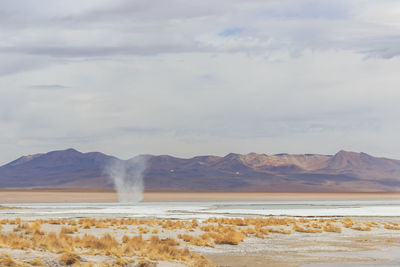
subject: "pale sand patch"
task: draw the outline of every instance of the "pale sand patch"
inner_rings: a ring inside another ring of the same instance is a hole
[[[400,199],[400,193],[312,193],[262,192],[191,192],[187,191],[179,192],[145,192],[143,202],[198,202],[213,201],[218,202],[227,201],[282,201],[331,200],[381,200]],[[118,196],[115,191],[107,190],[98,191],[94,190],[86,190],[82,189],[78,190],[68,189],[59,190],[55,189],[51,190],[36,189],[32,190],[0,190],[0,203],[21,203],[72,202],[118,202]]]
[[[16,259],[26,264],[25,266],[31,266],[26,263],[35,259],[35,258],[39,258],[45,266],[57,267],[61,267],[66,265],[59,263],[58,258],[60,257],[60,253],[51,252],[47,251],[31,250],[30,251],[4,248],[0,248],[0,253],[6,253],[10,255],[14,259]],[[81,260],[81,264],[90,263],[88,262],[94,263],[93,267],[101,267],[104,262],[110,265],[108,266],[113,266],[113,260],[106,256],[98,255],[80,255]],[[156,264],[157,267],[187,267],[189,266],[180,263],[174,262],[162,261],[158,261]],[[137,262],[134,262],[125,266],[127,267],[133,267],[137,266]]]
[[[400,244],[396,233],[392,236],[380,233],[362,233],[356,232],[351,236],[344,236],[340,234],[325,233],[321,234],[299,235],[273,237],[271,236],[263,247],[265,249],[259,251],[251,252],[244,250],[230,251],[226,253],[203,253],[216,264],[223,266],[237,267],[252,266],[257,267],[268,266],[309,266],[307,265],[321,267],[328,263],[337,263],[331,266],[341,266],[341,263],[348,263],[344,266],[385,266],[397,266],[399,258],[393,254],[396,251],[400,251]],[[249,247],[251,240],[247,240],[243,244],[247,242]],[[382,251],[390,251],[393,253],[382,253]]]
[[[0,203],[55,203],[92,202],[90,203],[99,202],[118,202],[118,197],[116,193],[111,191],[75,191],[53,190],[0,190]]]

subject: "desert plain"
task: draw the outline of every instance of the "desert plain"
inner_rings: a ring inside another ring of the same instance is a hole
[[[385,200],[396,199],[400,200],[400,193],[394,192],[349,192],[345,193],[303,192],[232,192],[207,191],[148,191],[143,194],[143,202],[181,202],[224,201],[297,201],[320,200]],[[82,189],[4,189],[0,191],[0,203],[25,203],[68,202],[118,202],[118,194],[113,190]]]
[[[18,218],[18,214],[28,214],[33,211],[23,206],[24,202],[28,203],[59,202],[118,202],[118,197],[115,192],[94,190],[90,191],[76,190],[4,190],[0,192],[0,200],[3,204],[0,215],[0,266],[163,266],[167,267],[178,266],[309,266],[398,266],[400,262],[400,220],[397,216],[375,217],[327,217],[249,216],[233,217],[227,213],[215,217],[186,219],[172,218],[113,216],[106,214],[102,217],[92,218],[82,215],[64,217],[58,213],[50,214],[45,218]],[[144,192],[144,201],[169,203],[178,202],[198,202],[205,201],[222,202],[292,201],[381,200],[399,200],[399,194],[393,193],[234,193],[208,192]]]

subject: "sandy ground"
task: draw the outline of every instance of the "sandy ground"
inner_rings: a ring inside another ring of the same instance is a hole
[[[285,193],[269,192],[265,193],[259,192],[145,192],[143,202],[180,201],[191,201],[195,202],[208,201],[273,201],[318,200],[373,200],[400,199],[400,193]],[[25,203],[64,202],[114,202],[118,201],[118,196],[116,192],[112,191],[99,191],[91,190],[87,191],[77,190],[0,190],[0,203]]]
[[[400,266],[400,246],[399,233],[367,233],[355,232],[357,233],[345,234],[324,233],[318,234],[297,234],[286,236],[279,236],[276,234],[263,241],[252,239],[247,240],[242,244],[242,248],[239,246],[224,253],[216,253],[210,252],[204,254],[216,264],[223,266],[237,267],[252,266],[256,267],[266,266],[289,266],[319,267],[326,266]]]
[[[100,237],[106,234],[110,234],[119,241],[124,236],[135,236],[141,233],[139,227],[146,227],[150,231],[142,234],[144,239],[148,239],[155,234],[151,232],[157,228],[159,239],[168,238],[180,240],[182,248],[187,247],[191,250],[205,256],[218,266],[233,267],[252,266],[303,266],[307,267],[336,266],[400,266],[400,230],[390,230],[382,227],[374,228],[370,231],[360,231],[344,228],[342,233],[327,232],[317,233],[303,233],[292,231],[290,235],[274,233],[270,233],[263,238],[248,236],[239,245],[218,244],[213,247],[197,246],[186,243],[179,239],[178,234],[187,234],[198,236],[203,233],[199,228],[208,223],[200,223],[199,227],[193,231],[188,231],[184,229],[166,229],[156,225],[128,225],[123,230],[118,226],[111,226],[104,228],[92,227],[88,229],[79,228],[77,232],[70,236],[82,236],[86,234]],[[62,266],[57,259],[61,255],[54,252],[42,250],[24,250],[12,249],[2,247],[0,253],[7,252],[10,256],[23,262],[27,262],[39,257],[47,266]],[[104,255],[95,255],[81,254],[82,262],[108,263],[112,264],[112,258]],[[60,232],[61,228],[68,225],[44,223],[41,229],[47,232]],[[157,267],[182,267],[186,265],[175,262],[159,261]],[[3,224],[2,233],[14,232],[16,225]],[[291,229],[288,225],[287,229]]]
[[[215,248],[196,246],[183,242],[181,246],[206,256],[216,265],[228,267],[256,266],[297,266],[314,267],[329,266],[333,267],[356,266],[400,266],[400,230],[392,230],[381,228],[374,228],[370,231],[358,231],[344,228],[342,233],[325,232],[321,233],[302,233],[294,232],[289,235],[271,233],[263,238],[252,236],[246,237],[244,241],[238,245],[218,244]],[[237,193],[215,192],[145,192],[143,201],[271,201],[286,200],[290,201],[301,200],[369,200],[400,199],[400,193]],[[0,195],[0,203],[66,202],[113,202],[118,201],[117,193],[111,191],[53,190],[1,190]],[[0,251],[9,253],[11,257],[26,261],[39,257],[49,266],[61,266],[57,260],[59,254],[53,252],[36,250],[25,251],[3,247]],[[88,234],[100,237],[108,232],[119,241],[123,235],[133,236],[138,234],[137,226],[128,226],[127,230],[115,227],[103,228],[80,229],[75,235],[81,235]],[[160,238],[173,238],[177,239],[179,234],[188,234],[182,230],[166,230],[156,226]],[[109,258],[103,255],[82,255],[83,262],[110,262]],[[42,229],[48,232],[59,232],[63,225],[44,224]],[[157,266],[163,267],[183,267],[183,264],[160,261]],[[15,225],[3,225],[1,233],[12,232]],[[196,230],[192,235],[201,235],[202,231]],[[144,238],[150,238],[152,233],[143,234]],[[399,224],[400,219],[396,219]],[[154,227],[150,227],[152,231]]]

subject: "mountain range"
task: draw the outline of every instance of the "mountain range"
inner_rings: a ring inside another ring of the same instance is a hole
[[[374,157],[364,153],[349,152],[343,150],[333,155],[307,154],[278,154],[272,155],[251,153],[242,155],[232,153],[223,157],[217,156],[199,156],[187,159],[164,155],[157,156],[151,155],[141,155],[134,158],[145,162],[146,167],[143,174],[145,190],[205,190],[232,191],[298,192],[389,192],[400,191],[400,161],[393,159]],[[82,153],[74,149],[67,149],[48,153],[25,156],[0,167],[0,188],[102,188],[106,189],[113,188],[113,182],[105,171],[111,162],[129,162],[98,152]]]

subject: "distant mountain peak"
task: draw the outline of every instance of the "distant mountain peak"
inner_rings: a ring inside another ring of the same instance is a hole
[[[341,157],[354,158],[352,159],[363,157],[372,157],[372,156],[366,153],[362,152],[356,152],[352,151],[340,150],[340,151],[336,153],[333,157]]]
[[[277,153],[279,154],[274,154],[274,156],[279,156],[277,157],[286,156],[290,155],[287,153]]]
[[[69,149],[62,150],[52,151],[54,152],[59,153],[63,153],[78,154],[83,154],[83,153],[73,148],[67,148]]]
[[[29,155],[23,156],[5,165],[6,166],[12,167],[17,166],[21,164],[23,164],[36,158],[44,154],[32,154],[34,155]]]
[[[236,158],[241,154],[234,153],[230,153],[225,156],[223,157],[226,158]]]
[[[400,161],[391,159],[374,157],[367,154],[342,150],[333,155],[309,154],[292,154],[284,153],[272,155],[260,154],[253,152],[246,154],[230,153],[222,157],[218,156],[197,156],[190,158],[180,158],[167,155],[154,156],[150,155],[136,156],[145,158],[147,167],[144,179],[146,190],[211,190],[234,191],[361,191],[400,191]],[[98,152],[82,153],[75,149],[70,148],[41,154],[27,155],[0,167],[0,187],[67,187],[108,188],[112,187],[112,182],[104,172],[104,168],[109,165],[110,161],[120,159]]]

